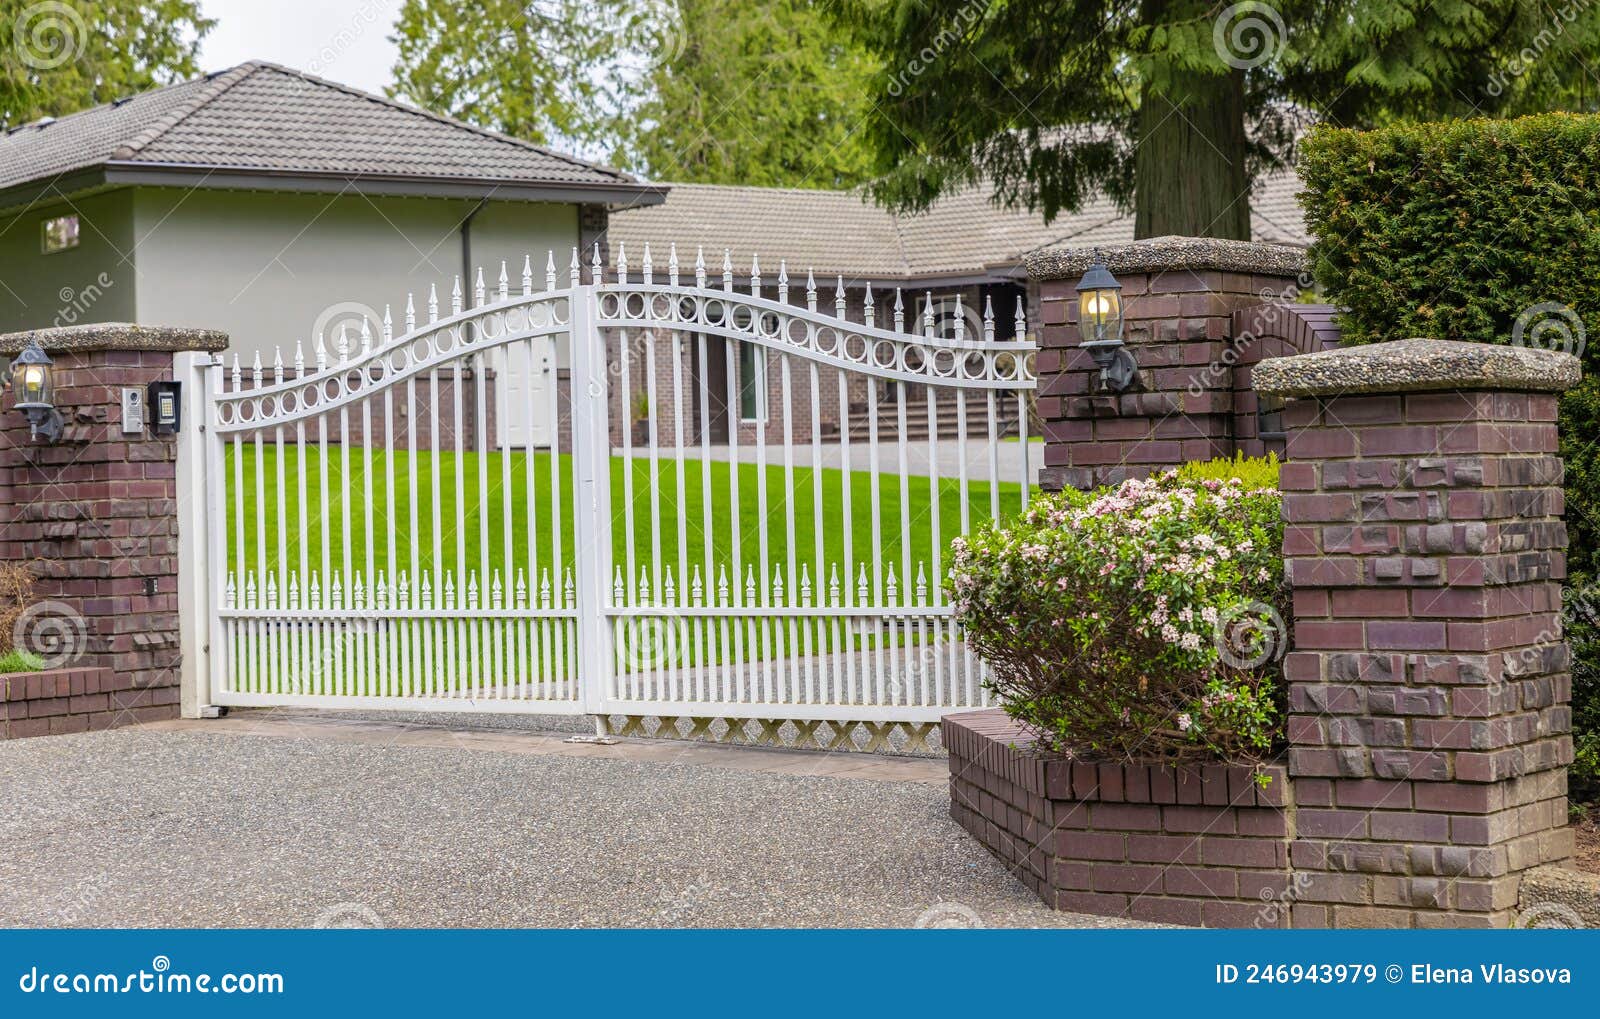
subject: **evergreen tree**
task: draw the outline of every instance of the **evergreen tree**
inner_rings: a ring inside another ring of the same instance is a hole
[[[1290,161],[1298,129],[1311,119],[1361,127],[1393,118],[1506,113],[1594,102],[1588,67],[1600,64],[1600,5],[1494,0],[1135,0],[829,0],[832,16],[882,60],[868,131],[876,157],[875,198],[896,210],[920,210],[951,189],[987,179],[998,202],[1039,210],[1049,219],[1102,191],[1135,212],[1137,237],[1175,234],[1249,238],[1249,183],[1264,169]]]
[[[174,81],[195,77],[199,72],[196,60],[200,40],[216,22],[203,17],[196,0],[0,0],[0,127],[11,127],[47,116],[59,116]]]
[[[868,110],[867,96],[878,66],[862,49],[850,44],[810,0],[776,0],[756,6],[745,0],[679,0],[683,32],[675,49],[657,55],[645,83],[646,98],[622,130],[627,142],[618,161],[663,180],[771,186],[846,188],[862,182],[870,172],[871,156],[862,131]]]
[[[648,64],[648,53],[673,46],[678,34],[677,14],[671,0],[478,0],[470,5],[454,0],[405,0],[392,39],[400,49],[389,95],[510,135],[542,144],[556,144],[595,154],[613,146],[617,126],[637,99],[637,84]]]

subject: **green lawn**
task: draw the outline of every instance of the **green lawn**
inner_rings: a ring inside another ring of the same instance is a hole
[[[321,574],[325,547],[332,571],[361,573],[369,590],[379,569],[392,581],[397,571],[455,571],[458,565],[478,574],[487,608],[489,577],[499,570],[509,606],[517,571],[527,571],[529,509],[535,522],[536,573],[528,582],[536,599],[538,578],[548,569],[558,606],[561,592],[552,531],[553,484],[558,481],[562,506],[561,562],[568,567],[575,563],[572,458],[542,452],[533,454],[531,493],[527,452],[392,453],[392,465],[382,450],[329,448],[324,463],[316,447],[278,452],[269,442],[259,453],[248,442],[237,452],[228,447],[226,516],[230,573],[278,572],[280,541],[288,572],[299,573],[303,556],[313,574]],[[737,466],[740,561],[759,570],[761,537],[767,540],[768,575],[788,558],[786,514],[792,492],[797,560],[816,570],[816,518],[822,516],[823,563],[839,567],[841,585],[852,585],[854,572],[873,563],[872,473],[795,467],[791,487],[781,465],[767,465],[765,514],[758,499],[759,468],[746,462]],[[679,574],[679,516],[684,517],[687,564],[704,568],[709,543],[712,563],[729,568],[729,586],[744,582],[732,575],[734,467],[721,461],[709,463],[712,527],[704,531],[702,461],[686,461],[681,491],[674,459],[662,458],[653,479],[647,458],[632,462],[633,564],[649,571],[659,542],[661,562]],[[962,531],[962,491],[955,479],[941,478],[936,505],[926,476],[905,479],[909,530],[902,528],[900,476],[878,474],[881,558],[886,566],[901,564],[902,541],[909,543],[913,578],[919,562],[927,568],[930,588],[935,583],[933,533],[937,516],[942,560],[948,564],[948,542]],[[617,456],[611,464],[613,562],[627,566],[625,461]],[[972,527],[990,519],[990,485],[976,480],[968,485],[967,506]],[[1002,482],[997,489],[1003,518],[1020,508],[1020,484]],[[814,603],[827,597],[827,578],[812,577]],[[705,577],[705,600],[715,601],[716,577]],[[348,571],[342,546],[347,525],[352,547]],[[480,502],[480,471],[488,477],[488,499]],[[844,534],[853,538],[848,571],[844,559]],[[416,527],[412,528],[412,475],[416,477]],[[688,602],[690,577],[674,576]],[[511,520],[508,560],[505,521],[508,508]],[[244,497],[237,515],[235,497],[241,483]],[[843,504],[847,486],[851,505],[847,520]],[[325,485],[330,493],[323,515],[321,493]],[[256,503],[265,507],[258,533]]]

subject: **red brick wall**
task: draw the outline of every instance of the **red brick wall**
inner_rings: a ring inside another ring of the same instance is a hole
[[[1100,391],[1093,359],[1079,347],[1076,280],[1052,279],[1041,281],[1043,323],[1039,333],[1039,413],[1046,445],[1041,483],[1046,489],[1087,488],[1150,474],[1186,462],[1234,453],[1237,384],[1233,366],[1247,356],[1250,364],[1264,356],[1253,342],[1237,342],[1236,314],[1295,292],[1296,277],[1183,270],[1117,273],[1124,289],[1125,341],[1141,369],[1142,385],[1120,395]]]
[[[150,703],[149,690],[134,686],[134,676],[101,667],[79,667],[0,676],[0,738],[7,739],[108,729],[137,722],[173,717],[173,711],[166,704]]]
[[[1005,862],[1014,874],[1056,909],[1160,922],[1221,927],[1286,927],[1292,884],[1289,862],[1293,810],[1284,768],[1267,767],[1268,785],[1259,786],[1253,769],[1220,765],[1186,768],[1158,765],[1085,764],[1029,751],[1030,736],[999,709],[946,716],[940,734],[950,756],[952,817]]]
[[[1282,455],[1285,446],[1281,426],[1277,435],[1260,435],[1261,402],[1253,386],[1253,367],[1264,359],[1332,349],[1339,345],[1340,332],[1336,324],[1337,308],[1331,305],[1287,303],[1269,303],[1241,309],[1233,314],[1231,349],[1235,355],[1231,372],[1233,417],[1231,433],[1234,449],[1248,456],[1260,456],[1270,451]],[[1273,423],[1281,425],[1281,400],[1269,400],[1269,406],[1280,410]]]
[[[158,351],[95,352],[53,352],[58,406],[68,426],[62,441],[49,445],[31,442],[21,413],[6,409],[0,439],[0,554],[11,560],[38,560],[35,598],[66,603],[82,617],[86,646],[70,666],[111,668],[117,676],[118,708],[131,718],[176,716],[178,709],[177,535],[175,437],[122,436],[120,426],[120,388],[172,377],[173,353]]]

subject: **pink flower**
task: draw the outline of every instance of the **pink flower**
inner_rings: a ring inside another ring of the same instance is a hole
[[[1187,713],[1181,713],[1177,718],[1177,723],[1180,730],[1185,732],[1189,731],[1193,724],[1191,716]]]

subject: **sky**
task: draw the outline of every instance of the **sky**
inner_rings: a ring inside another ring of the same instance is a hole
[[[403,0],[200,0],[205,15],[219,22],[202,42],[200,64],[209,73],[253,59],[263,59],[309,72],[380,95],[389,82],[397,48],[389,40]]]

